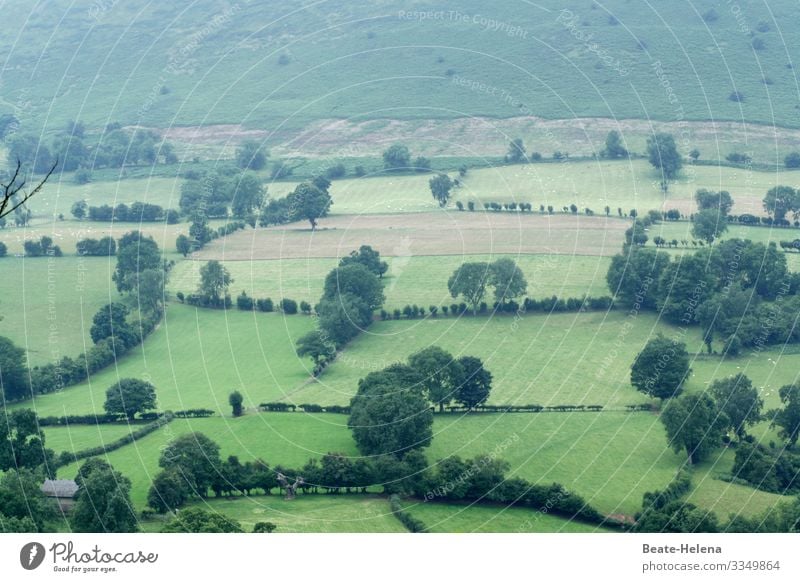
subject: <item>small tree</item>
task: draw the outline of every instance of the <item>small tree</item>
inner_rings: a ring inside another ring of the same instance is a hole
[[[233,391],[229,396],[229,403],[232,408],[232,413],[234,417],[242,416],[243,412],[243,398],[242,394],[238,391]]]
[[[433,197],[441,207],[445,207],[450,197],[450,192],[454,184],[448,175],[441,173],[430,179],[429,186]]]
[[[191,239],[185,235],[181,233],[176,239],[176,248],[177,252],[181,253],[184,258],[188,256],[192,249]]]
[[[292,211],[291,219],[295,220],[299,218],[308,220],[313,230],[317,227],[317,219],[327,216],[332,202],[331,197],[327,190],[323,190],[310,183],[301,183],[295,189],[287,198],[288,204]]]
[[[229,287],[233,280],[228,271],[218,260],[211,260],[200,269],[200,276],[201,280],[198,287],[198,292],[215,304],[219,304],[224,298],[227,293]]]
[[[277,527],[275,523],[269,522],[255,522],[252,533],[271,533],[275,531]]]
[[[605,148],[601,151],[601,156],[610,159],[617,159],[627,157],[628,153],[627,149],[623,146],[621,136],[619,132],[615,130],[611,130],[607,135],[605,142]]]
[[[457,361],[461,368],[462,376],[455,394],[455,400],[466,407],[472,409],[486,402],[490,394],[491,389],[492,375],[484,367],[482,362],[479,358],[470,356],[464,356]]]
[[[123,414],[130,420],[134,420],[135,414],[156,408],[156,396],[155,387],[148,382],[133,378],[121,380],[107,390],[104,408],[110,414]]]
[[[331,343],[325,341],[319,330],[313,330],[298,339],[296,353],[301,357],[310,357],[317,367],[332,357],[335,352],[335,346]]]
[[[695,214],[692,226],[692,236],[697,239],[703,240],[709,245],[728,229],[726,216],[718,210],[707,209],[702,210]]]
[[[88,204],[85,200],[81,200],[73,203],[71,207],[71,214],[78,220],[83,220],[87,216],[88,210]]]
[[[526,150],[522,138],[514,138],[509,144],[508,151],[505,158],[507,162],[516,163],[527,161]]]
[[[688,354],[685,344],[673,341],[662,336],[658,336],[647,343],[645,347],[637,356],[631,367],[631,384],[640,391],[650,396],[664,400],[678,396],[682,390],[682,385],[690,371]]]
[[[678,173],[682,167],[682,160],[680,154],[677,149],[673,136],[666,133],[657,133],[647,139],[647,152],[649,161],[653,167],[660,171],[662,184],[666,184],[676,178]]]

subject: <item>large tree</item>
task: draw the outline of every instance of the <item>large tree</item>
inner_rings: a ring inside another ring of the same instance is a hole
[[[30,409],[21,409],[11,412],[0,406],[0,471],[23,468],[34,468],[44,465],[46,468],[52,464],[53,451],[45,447],[45,435],[40,429],[36,413]]]
[[[342,258],[339,263],[339,267],[343,267],[352,264],[361,264],[367,268],[380,278],[385,274],[388,269],[388,263],[380,260],[380,253],[368,245],[362,245],[357,251],[353,251],[347,256]]]
[[[359,297],[348,292],[330,297],[323,297],[315,309],[318,316],[321,334],[325,343],[331,343],[337,347],[344,345],[372,323],[372,308]]]
[[[107,390],[104,408],[109,414],[123,414],[131,421],[136,414],[154,409],[157,403],[155,387],[148,382],[133,378],[122,379]]]
[[[726,216],[716,209],[703,209],[694,215],[692,226],[692,236],[697,239],[703,240],[710,245],[728,229]]]
[[[323,298],[330,299],[342,294],[350,294],[362,300],[372,310],[378,309],[382,306],[385,299],[382,284],[376,275],[361,263],[354,263],[332,269],[325,278]]]
[[[448,289],[452,297],[455,298],[461,295],[471,307],[474,313],[477,313],[479,306],[485,295],[490,273],[488,264],[484,262],[474,262],[470,263],[464,263],[455,270],[448,281]]]
[[[215,304],[223,300],[233,279],[226,267],[216,260],[211,260],[201,267],[200,272],[200,282],[198,288],[198,293],[205,297]]]
[[[431,402],[439,406],[440,411],[444,411],[444,406],[450,403],[456,395],[456,391],[463,377],[463,369],[460,363],[448,352],[437,346],[431,346],[413,354],[409,358],[409,366],[421,374],[424,379],[422,381]]]
[[[682,159],[680,154],[677,149],[673,136],[667,133],[657,133],[647,139],[647,151],[649,162],[659,171],[661,176],[662,186],[675,179],[682,166]]]
[[[779,396],[785,407],[774,412],[773,424],[780,427],[780,436],[788,441],[790,447],[794,447],[800,436],[800,384],[791,384],[780,387]]]
[[[774,219],[779,220],[785,219],[786,214],[790,212],[797,213],[800,209],[800,192],[789,186],[777,186],[772,188],[767,192],[763,201],[763,207]]]
[[[133,231],[126,234],[120,239],[118,244],[116,268],[112,278],[116,285],[119,292],[130,291],[134,288],[138,281],[137,275],[147,269],[162,269],[162,258],[157,244],[153,238],[144,236],[138,231]]]
[[[609,289],[614,295],[626,303],[641,308],[655,309],[656,304],[658,281],[663,271],[670,261],[668,253],[635,246],[627,246],[623,253],[615,255],[612,259],[606,277]]]
[[[659,335],[649,341],[641,352],[640,351],[631,367],[631,384],[640,391],[650,396],[664,400],[678,396],[682,390],[682,386],[690,371],[688,354],[685,344],[677,342]]]
[[[730,422],[730,426],[741,441],[746,435],[746,426],[755,424],[761,420],[761,413],[763,405],[763,400],[749,378],[743,374],[739,373],[731,377],[714,381],[711,385],[709,391],[715,400],[720,411],[724,412]]]
[[[263,203],[265,196],[265,190],[261,182],[256,176],[251,173],[245,173],[232,183],[233,190],[232,211],[233,215],[239,218],[245,218],[260,209]]]
[[[489,396],[491,390],[492,376],[490,372],[484,368],[483,362],[479,358],[471,356],[465,356],[458,359],[457,361],[461,369],[462,375],[455,393],[455,400],[467,408],[472,409],[485,403]]]
[[[411,163],[410,160],[410,152],[406,146],[399,144],[394,144],[384,151],[382,155],[384,163],[384,168],[392,171],[408,169]]]
[[[397,364],[378,372],[373,372],[360,381],[357,393],[351,400],[351,413],[348,422],[360,451],[365,455],[391,455],[402,457],[413,449],[429,446],[432,436],[433,415],[427,400],[423,394],[419,374],[408,366]]]
[[[0,336],[0,398],[0,410],[2,410],[2,402],[15,400],[30,397],[31,390],[27,366],[27,360],[25,350],[16,346],[10,339]]]
[[[193,494],[205,497],[208,491],[221,467],[218,445],[202,433],[192,432],[180,436],[171,441],[162,451],[159,461],[159,466],[165,469],[174,469],[186,482],[189,490]]]
[[[173,511],[185,503],[189,497],[189,493],[185,479],[181,475],[177,470],[171,469],[159,472],[155,477],[148,491],[148,505],[159,513],[165,513],[169,511]]]
[[[97,312],[93,318],[93,323],[90,329],[90,336],[95,344],[107,338],[112,338],[115,343],[119,342],[120,346],[123,350],[136,342],[132,326],[127,322],[126,318],[129,313],[129,308],[121,303],[114,302],[103,307]]]
[[[715,210],[725,216],[728,215],[733,205],[733,199],[728,191],[712,191],[705,189],[698,189],[695,194],[695,198],[699,210]]]
[[[299,357],[309,357],[313,360],[314,364],[318,366],[323,362],[331,358],[336,351],[336,347],[332,341],[327,341],[320,330],[312,330],[298,339],[296,351]]]
[[[313,230],[317,227],[317,219],[327,216],[333,200],[327,190],[323,190],[310,183],[302,183],[297,186],[293,192],[288,195],[287,200],[288,205],[291,210],[291,220],[303,219],[308,220]]]
[[[451,191],[454,185],[454,183],[447,174],[440,173],[429,180],[429,185],[433,198],[436,200],[440,207],[445,207],[449,200]]]
[[[118,472],[112,466],[98,458],[94,458],[87,461],[82,465],[75,479],[78,486],[75,503],[70,518],[70,524],[73,531],[81,533],[125,533],[138,531],[138,522],[135,509],[130,498],[131,483],[129,479]]]
[[[724,413],[719,411],[714,401],[707,393],[688,393],[669,402],[662,412],[660,418],[666,429],[669,444],[677,452],[685,448],[690,464],[695,464],[703,460],[709,453],[720,445],[729,422]]]
[[[513,260],[509,258],[500,258],[489,265],[489,284],[494,287],[494,299],[499,303],[506,303],[507,301],[514,300],[524,295],[527,290],[527,282],[521,270]]]

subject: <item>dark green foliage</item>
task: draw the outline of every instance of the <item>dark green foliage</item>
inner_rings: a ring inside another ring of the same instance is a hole
[[[527,290],[527,282],[521,270],[512,259],[506,258],[502,258],[495,261],[489,265],[489,277],[488,284],[494,287],[494,298],[496,302],[504,304],[525,294]]]
[[[109,414],[124,414],[130,421],[138,413],[156,408],[156,393],[153,385],[145,381],[133,378],[122,379],[107,390],[104,408]]]
[[[334,356],[336,348],[331,342],[326,341],[322,334],[319,330],[313,330],[300,338],[297,342],[297,354],[301,357],[310,357],[313,361],[315,366],[319,367]]]
[[[404,511],[398,495],[393,493],[390,498],[390,506],[392,513],[403,525],[410,533],[420,533],[425,532],[427,528],[423,522]]]
[[[628,246],[623,253],[613,256],[606,278],[609,288],[619,299],[638,308],[656,309],[658,284],[661,274],[670,261],[669,255],[663,252],[632,246]]]
[[[451,191],[454,185],[454,183],[447,174],[440,173],[429,180],[429,185],[433,198],[436,200],[440,207],[445,207],[449,200]]]
[[[761,490],[784,495],[800,494],[800,455],[792,453],[789,449],[771,450],[760,445],[745,441],[738,444],[733,467],[730,472],[734,478],[746,481],[754,487]]]
[[[710,245],[727,230],[727,221],[726,216],[717,209],[703,209],[694,215],[692,227],[692,237],[703,240]]]
[[[727,217],[733,205],[733,199],[728,191],[712,191],[705,189],[698,189],[695,194],[695,198],[699,210],[714,210]]]
[[[408,169],[411,166],[410,153],[406,146],[399,144],[394,144],[385,151],[382,154],[385,169],[391,171],[395,171]]]
[[[52,463],[53,451],[45,448],[45,434],[39,430],[36,413],[29,409],[21,409],[10,412],[6,408],[0,407],[0,471],[23,468],[35,468],[43,465],[47,467]]]
[[[237,179],[232,181],[232,199],[231,208],[233,216],[240,218],[245,218],[255,212],[259,211],[263,203],[265,195],[265,190],[261,182],[255,175],[246,172],[240,175]]]
[[[138,275],[146,270],[152,269],[157,270],[162,267],[161,263],[162,259],[158,246],[152,237],[145,237],[138,231],[133,231],[124,235],[118,242],[117,263],[112,279],[116,284],[117,288],[120,293],[133,290],[138,282]]]
[[[219,446],[200,432],[192,432],[180,436],[173,440],[163,449],[159,461],[159,466],[166,470],[173,469],[184,478],[191,494],[205,497],[216,477],[221,461],[219,455]]]
[[[441,413],[454,397],[465,372],[459,362],[455,360],[451,354],[436,346],[430,346],[410,356],[408,362],[410,367],[421,374],[423,385],[426,389],[428,398],[433,404],[438,405]]]
[[[786,440],[790,447],[794,447],[800,435],[800,384],[792,384],[781,387],[779,391],[780,398],[784,407],[773,413],[773,425],[780,427],[780,436]]]
[[[97,458],[86,461],[81,467],[75,479],[78,486],[75,503],[70,518],[70,524],[73,531],[78,532],[124,533],[138,531],[138,524],[130,495],[131,484],[129,480],[104,461]]]
[[[763,200],[763,204],[764,210],[770,214],[775,219],[784,219],[789,212],[796,214],[800,211],[800,193],[795,189],[789,186],[776,186],[769,190]]]
[[[190,494],[186,482],[177,470],[170,469],[158,473],[153,480],[152,484],[148,491],[147,501],[149,506],[159,513],[164,513],[173,511],[183,505],[188,499]]]
[[[659,171],[663,183],[674,180],[682,167],[682,159],[680,154],[677,149],[674,138],[671,134],[663,133],[657,133],[647,139],[647,153],[650,164]]]
[[[297,314],[298,310],[298,305],[296,301],[288,298],[283,298],[279,303],[280,309],[284,314],[291,315]]]
[[[761,420],[761,413],[763,405],[763,400],[749,378],[743,374],[739,373],[731,377],[714,381],[710,386],[709,391],[715,400],[720,411],[724,413],[730,422],[730,427],[740,439],[746,436],[746,426],[755,424]]]
[[[46,475],[41,471],[24,468],[6,470],[0,479],[0,533],[13,531],[20,532],[42,532],[47,531],[47,522],[56,517],[56,511],[53,501],[45,497],[41,490],[41,485]]]
[[[198,507],[190,507],[182,510],[161,529],[162,533],[243,533],[244,531],[239,522],[231,519],[221,514],[204,510]]]
[[[90,332],[90,336],[95,344],[108,338],[114,343],[116,348],[122,352],[129,347],[137,343],[137,339],[133,329],[126,320],[129,310],[126,306],[120,303],[112,303],[103,307],[95,314]]]
[[[677,452],[684,448],[688,456],[688,464],[695,464],[703,460],[711,451],[720,446],[729,422],[725,415],[718,410],[715,403],[711,397],[704,393],[688,393],[678,398],[672,399],[663,410],[660,418],[667,431],[667,437],[671,447]]]
[[[527,161],[526,150],[523,140],[520,138],[515,138],[509,142],[508,150],[504,160],[509,163],[519,163]]]
[[[607,135],[604,148],[601,152],[601,157],[611,159],[618,159],[628,157],[628,151],[623,145],[620,133],[616,130],[612,130]]]
[[[242,142],[236,150],[236,163],[239,168],[247,170],[253,170],[257,171],[262,169],[266,166],[268,154],[256,140],[247,140]]]
[[[237,297],[236,301],[237,309],[245,311],[251,311],[254,309],[255,303],[253,299],[247,295],[245,291],[241,291],[243,292]]]
[[[335,268],[326,276],[323,294],[323,299],[332,299],[338,295],[348,294],[357,297],[362,301],[372,310],[379,309],[382,305],[385,299],[383,292],[383,287],[377,276],[361,262],[349,264]]]
[[[229,396],[229,403],[232,408],[232,413],[234,417],[240,417],[243,413],[243,397],[241,393],[237,391],[233,391]]]
[[[483,300],[489,280],[489,264],[482,262],[462,263],[451,276],[448,282],[448,289],[453,299],[462,295],[471,306],[474,314],[477,313],[479,304]]]
[[[689,359],[685,344],[660,336],[650,340],[636,358],[631,367],[631,384],[640,391],[648,395],[662,400],[675,397],[681,393],[683,384],[687,378],[690,371],[689,364]]]
[[[308,220],[313,230],[317,227],[317,219],[327,216],[329,209],[333,202],[331,197],[326,189],[321,189],[310,183],[301,183],[296,187],[294,191],[287,196],[287,200],[288,208],[292,210],[289,215],[289,220],[296,220],[303,219]]]
[[[76,244],[76,249],[78,254],[84,256],[112,256],[116,254],[116,241],[111,237],[103,237],[99,240],[93,239],[83,239]]]
[[[432,435],[433,416],[419,383],[419,374],[408,366],[396,364],[378,372],[371,373],[360,381],[357,394],[351,399],[351,414],[348,422],[360,451],[366,455],[393,455],[401,457],[413,449],[429,446]]]
[[[273,533],[277,528],[276,524],[269,522],[256,522],[253,528],[252,533]]]
[[[59,246],[53,244],[53,239],[47,236],[42,236],[39,241],[27,240],[22,244],[25,252],[25,257],[33,257],[48,256],[61,257],[63,254]]]
[[[27,371],[27,360],[25,350],[14,345],[10,339],[0,336],[0,395],[2,399],[0,403],[4,401],[13,401],[31,397],[31,385]],[[0,405],[0,412],[4,411]]]
[[[489,396],[491,389],[492,376],[490,372],[484,368],[482,361],[478,358],[471,356],[463,356],[457,360],[458,365],[461,369],[462,377],[458,380],[458,384],[454,396],[455,400],[469,409],[472,409],[486,402]]]
[[[198,286],[198,294],[206,299],[211,306],[222,306],[227,295],[228,288],[233,281],[227,269],[219,261],[211,260],[200,268],[200,282]]]

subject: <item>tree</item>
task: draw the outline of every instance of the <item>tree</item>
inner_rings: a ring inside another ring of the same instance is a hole
[[[176,250],[180,253],[186,258],[192,250],[192,246],[191,239],[184,234],[180,234],[176,239]]]
[[[194,212],[191,218],[191,224],[189,230],[189,237],[196,242],[197,245],[201,247],[211,241],[213,236],[213,231],[208,225],[208,221],[205,213],[201,212]]]
[[[380,278],[385,274],[388,269],[388,263],[380,260],[380,253],[368,245],[361,245],[358,251],[353,251],[347,256],[342,258],[339,263],[340,268],[350,264],[357,263],[362,264]]]
[[[711,385],[709,390],[721,412],[725,414],[730,422],[730,426],[741,441],[746,436],[745,425],[753,425],[760,421],[763,401],[749,378],[743,374],[739,373],[731,377],[714,381]]]
[[[474,314],[477,314],[478,308],[485,295],[490,273],[488,264],[484,262],[476,262],[472,263],[464,263],[455,270],[448,281],[448,289],[452,297],[455,298],[462,295],[471,306]]]
[[[685,344],[671,340],[660,335],[649,341],[641,352],[640,351],[631,367],[631,384],[641,392],[653,397],[663,400],[678,396],[682,390],[682,385],[690,371],[688,354]]]
[[[227,293],[230,285],[233,281],[226,267],[216,260],[211,260],[201,267],[200,272],[200,276],[201,280],[198,287],[198,293],[207,298],[214,304],[218,304],[223,300]]]
[[[221,465],[219,454],[219,446],[213,441],[203,434],[198,432],[192,432],[180,436],[171,441],[162,451],[158,465],[164,469],[173,469],[185,480],[188,490],[193,494],[205,497],[217,474]]]
[[[131,482],[105,461],[95,458],[87,461],[82,465],[75,479],[78,486],[75,503],[70,518],[70,524],[73,531],[81,533],[125,533],[138,531],[138,523],[134,507],[130,498]]]
[[[275,531],[277,527],[275,523],[269,522],[255,522],[252,533],[271,533]]]
[[[385,169],[392,171],[407,169],[411,165],[410,156],[410,152],[406,146],[399,144],[394,144],[382,153]]]
[[[630,246],[620,254],[613,256],[606,277],[609,289],[616,297],[629,304],[637,304],[643,307],[654,309],[656,305],[657,282],[661,274],[670,261],[668,253],[635,246]]]
[[[177,471],[172,470],[163,470],[156,475],[148,491],[147,501],[149,506],[159,513],[164,513],[175,510],[181,506],[188,500],[189,492],[185,481]]]
[[[235,156],[237,166],[242,169],[258,171],[262,169],[266,166],[268,155],[257,141],[253,140],[244,140],[236,150]]]
[[[710,209],[704,209],[695,214],[692,226],[692,236],[697,239],[703,240],[709,245],[723,233],[727,230],[727,221],[725,216],[720,210]]]
[[[73,203],[71,207],[71,213],[77,220],[81,220],[87,216],[88,210],[88,204],[85,200],[81,200]]]
[[[712,191],[705,189],[698,189],[695,194],[695,199],[699,210],[715,210],[725,216],[729,214],[733,204],[733,200],[729,192],[725,191]]]
[[[130,231],[119,240],[117,254],[117,264],[112,278],[116,285],[119,292],[131,291],[135,288],[138,279],[137,275],[147,269],[162,269],[162,258],[157,244],[152,237],[144,237],[140,231]]]
[[[14,531],[7,522],[14,519],[19,532],[46,532],[46,523],[57,516],[51,499],[46,498],[41,490],[41,486],[44,476],[41,471],[27,468],[13,468],[4,473],[0,479],[0,531],[5,532]]]
[[[784,408],[774,412],[773,421],[773,425],[780,427],[780,436],[786,440],[790,447],[794,447],[800,435],[800,384],[791,384],[780,387],[779,395]]]
[[[128,307],[120,303],[113,302],[100,309],[93,317],[93,323],[90,329],[90,336],[95,344],[107,338],[112,338],[116,344],[118,341],[122,350],[135,344],[135,337],[134,332],[130,325],[126,320],[129,311]]]
[[[714,449],[720,445],[727,427],[730,423],[725,414],[719,411],[714,401],[707,393],[689,393],[670,401],[661,413],[661,420],[665,427],[670,445],[677,453],[684,448],[687,452],[689,464],[695,464],[701,461]]]
[[[519,163],[527,161],[526,150],[523,140],[520,138],[515,138],[509,142],[509,145],[507,153],[505,157],[506,161],[512,163]]]
[[[314,185],[309,183],[301,183],[296,187],[294,191],[287,196],[287,200],[291,213],[291,220],[304,219],[309,221],[313,231],[317,227],[317,219],[327,216],[329,210],[332,203],[331,195],[326,191],[320,189]]]
[[[653,167],[660,171],[662,182],[665,184],[674,179],[682,167],[682,160],[680,154],[677,149],[673,136],[666,133],[657,133],[647,139],[647,152],[649,161]]]
[[[371,324],[373,309],[369,306],[359,297],[350,293],[344,293],[329,297],[323,297],[315,308],[319,318],[320,329],[327,339],[337,347],[342,346],[356,336]]]
[[[299,357],[310,357],[317,367],[332,357],[335,352],[335,346],[330,342],[325,340],[319,330],[312,330],[298,339],[296,351]]]
[[[134,420],[135,414],[156,408],[156,394],[155,387],[148,382],[133,378],[122,379],[107,390],[104,408],[109,414],[123,414],[130,420]]]
[[[385,300],[382,283],[375,274],[362,264],[354,263],[334,268],[326,277],[324,284],[323,298],[331,299],[342,294],[349,294],[359,298],[372,310],[379,309],[383,304]]]
[[[623,146],[621,136],[619,132],[615,130],[611,130],[607,135],[605,142],[605,147],[601,153],[601,157],[612,159],[624,158],[627,157],[628,153],[627,149]]]
[[[490,372],[484,368],[482,361],[479,358],[471,356],[464,356],[457,360],[462,372],[462,376],[459,381],[455,394],[455,400],[470,410],[486,402],[489,396],[491,389],[492,376]]]
[[[452,354],[437,346],[431,346],[413,354],[409,358],[409,366],[419,373],[424,378],[422,382],[427,392],[429,400],[439,407],[440,412],[444,412],[444,406],[450,403],[454,397],[460,382],[463,377],[463,370],[461,364],[453,358]]]
[[[13,401],[31,396],[31,390],[27,366],[27,360],[25,350],[16,346],[10,339],[0,336],[0,395],[2,399],[0,403],[0,410],[4,401]]]
[[[396,364],[378,372],[370,373],[360,381],[357,393],[351,400],[351,412],[348,422],[359,450],[365,455],[392,455],[401,458],[413,449],[429,446],[432,436],[433,414],[418,382],[419,376],[415,371],[407,366]]]
[[[52,463],[53,452],[45,447],[45,435],[40,429],[36,413],[30,409],[21,409],[10,412],[0,407],[4,418],[0,424],[0,471],[5,471],[10,469],[35,468],[43,465],[48,466]]]
[[[789,186],[777,186],[770,189],[763,200],[763,208],[776,220],[783,220],[788,212],[792,212],[797,213],[800,209],[800,192]]]
[[[189,507],[182,510],[161,529],[162,533],[245,533],[238,521],[228,518],[222,514],[204,510],[198,507]]]
[[[52,163],[49,168],[45,170],[46,175],[34,188],[27,192],[24,190],[26,183],[22,170],[22,164],[17,156],[17,162],[9,181],[5,183],[0,183],[0,218],[18,211],[26,210],[23,206],[29,199],[41,191],[47,181],[55,170],[58,164],[58,160]],[[7,158],[13,159],[12,151]]]
[[[233,183],[232,211],[233,215],[239,218],[245,218],[254,212],[260,209],[263,203],[265,195],[265,190],[260,180],[253,173],[246,172],[240,176],[238,180]]]
[[[450,192],[454,185],[454,183],[447,174],[440,173],[429,180],[429,186],[433,197],[438,203],[440,207],[445,207],[450,199]]]
[[[494,297],[497,302],[503,304],[510,300],[513,300],[525,294],[527,290],[527,282],[521,270],[511,258],[502,258],[495,261],[489,265],[489,279],[488,284],[494,287]]]
[[[233,391],[229,396],[229,403],[232,408],[232,413],[234,417],[240,417],[243,413],[243,397],[241,393],[237,391]]]
[[[165,299],[166,271],[162,269],[146,269],[137,275],[136,292],[136,296],[141,312],[160,315],[163,310],[163,306]]]

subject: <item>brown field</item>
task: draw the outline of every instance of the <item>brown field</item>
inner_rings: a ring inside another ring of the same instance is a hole
[[[285,226],[242,231],[212,243],[194,256],[200,260],[254,260],[341,257],[363,244],[369,244],[383,255],[391,257],[404,256],[493,254],[517,255],[546,254],[610,256],[618,252],[630,223],[625,220],[580,216],[497,213],[455,213],[440,211],[429,213],[412,213],[392,215],[343,215],[324,218],[316,232],[312,232],[307,223],[295,223]]]

